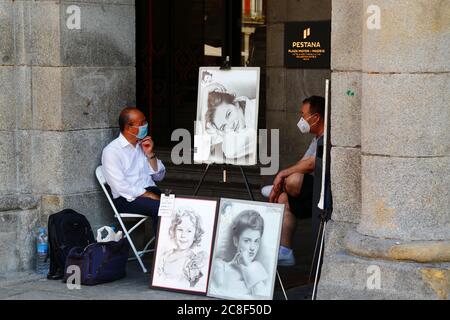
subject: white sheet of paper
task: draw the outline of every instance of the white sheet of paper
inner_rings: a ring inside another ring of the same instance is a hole
[[[211,141],[211,136],[207,135],[195,135],[194,138],[194,149],[195,147],[194,159],[197,161],[207,161],[210,155]]]
[[[171,194],[168,196],[162,193],[160,201],[160,205],[158,213],[158,216],[165,217],[169,217],[172,215],[175,204],[175,194]]]

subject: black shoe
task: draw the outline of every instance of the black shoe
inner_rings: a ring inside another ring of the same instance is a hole
[[[56,273],[50,274],[50,272],[47,276],[47,279],[50,280],[60,280],[64,278],[64,273],[60,272],[62,271],[57,271]]]

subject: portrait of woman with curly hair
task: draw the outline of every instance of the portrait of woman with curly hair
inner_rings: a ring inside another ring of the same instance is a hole
[[[215,220],[216,201],[196,199],[176,198],[172,216],[161,217],[158,238],[157,249],[154,266],[152,285],[161,287],[191,291],[198,291],[202,292],[206,291],[206,283],[208,278],[209,264],[211,254],[212,238]]]

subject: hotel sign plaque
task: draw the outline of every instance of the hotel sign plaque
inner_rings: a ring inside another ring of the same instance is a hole
[[[289,22],[285,23],[285,27],[284,66],[288,68],[319,69],[330,69],[330,63],[331,21],[312,21],[310,22]]]

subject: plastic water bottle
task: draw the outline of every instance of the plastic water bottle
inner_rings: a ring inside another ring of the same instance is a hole
[[[49,248],[48,243],[48,237],[46,233],[46,228],[42,227],[39,230],[37,237],[37,244],[36,267],[36,272],[41,275],[47,275],[49,270],[49,261],[48,252]]]

